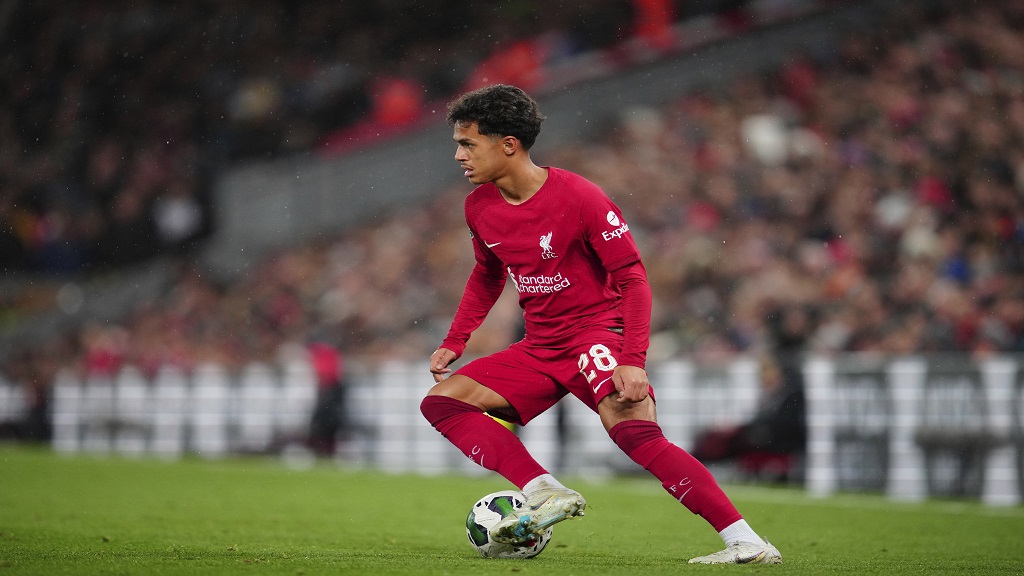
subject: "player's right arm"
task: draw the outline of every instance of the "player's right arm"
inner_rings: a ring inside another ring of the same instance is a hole
[[[507,277],[502,264],[492,253],[481,246],[479,239],[474,237],[473,241],[476,262],[471,272],[447,336],[430,358],[430,370],[437,382],[452,370],[447,367],[461,356],[471,335],[483,322],[489,312],[503,292]]]
[[[506,277],[503,271],[495,274],[493,270],[489,270],[478,263],[474,268],[468,280],[448,333],[441,346],[455,353],[455,360],[461,355],[470,336],[483,322],[487,315],[502,293],[506,281]]]

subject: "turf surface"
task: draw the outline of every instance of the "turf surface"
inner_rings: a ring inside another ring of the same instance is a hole
[[[463,523],[470,506],[483,494],[510,487],[498,477],[392,475],[325,464],[295,470],[274,459],[188,460],[178,462],[56,455],[46,450],[0,445],[0,576],[120,574],[302,575],[347,574],[568,576],[573,575],[752,573],[788,575],[872,574],[1024,575],[1024,507],[992,508],[969,502],[892,503],[876,496],[851,495],[815,500],[792,488],[725,487],[752,525],[780,547],[786,562],[781,566],[689,566],[686,559],[720,549],[721,541],[706,524],[673,501],[652,478],[607,480],[567,479],[588,498],[587,516],[557,525],[552,543],[539,557],[529,560],[483,560],[469,547]]]

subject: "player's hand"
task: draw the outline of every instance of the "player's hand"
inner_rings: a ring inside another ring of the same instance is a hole
[[[646,371],[642,368],[634,366],[620,365],[615,368],[613,374],[612,379],[616,389],[619,393],[617,401],[621,403],[635,403],[644,400],[649,395],[649,383]]]
[[[439,348],[430,356],[430,371],[433,375],[435,382],[440,382],[444,379],[444,375],[451,372],[451,369],[447,366],[456,359],[457,355],[449,349],[445,348]]]

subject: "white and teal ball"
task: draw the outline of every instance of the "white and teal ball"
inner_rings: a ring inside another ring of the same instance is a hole
[[[505,490],[486,495],[477,501],[469,512],[466,522],[466,531],[470,543],[483,558],[493,558],[525,559],[534,557],[541,553],[550,541],[553,529],[549,528],[540,535],[524,545],[517,546],[492,541],[489,535],[489,530],[502,519],[524,506],[525,500],[521,493],[513,490]]]

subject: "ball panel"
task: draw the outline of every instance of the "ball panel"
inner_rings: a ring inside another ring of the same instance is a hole
[[[467,534],[472,545],[478,547],[486,545],[489,539],[487,530],[476,522],[475,510],[470,510],[469,514],[466,521]]]

